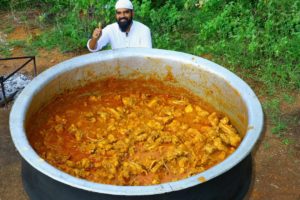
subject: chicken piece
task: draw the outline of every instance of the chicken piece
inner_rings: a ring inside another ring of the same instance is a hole
[[[157,176],[157,178],[153,178],[152,182],[150,183],[154,185],[156,184],[160,184],[160,180]]]
[[[182,157],[178,159],[178,166],[181,168],[187,167],[186,166],[188,163],[188,158],[184,157]]]
[[[113,131],[117,129],[115,125],[115,120],[114,119],[110,119],[108,123],[109,123],[107,129],[107,131]]]
[[[218,160],[224,160],[226,158],[226,154],[225,151],[221,151],[220,153],[219,151],[217,158],[218,156]]]
[[[201,166],[202,165],[206,165],[209,160],[209,157],[208,156],[210,155],[206,154],[202,154],[200,161]]]
[[[223,132],[224,132],[230,135],[234,135],[237,134],[236,131],[231,125],[220,123],[219,126]]]
[[[76,141],[80,141],[82,137],[82,132],[73,124],[72,123],[68,129],[68,132],[74,135],[76,140]]]
[[[204,133],[206,134],[206,138],[214,140],[213,139],[217,137],[218,137],[219,133],[219,127],[210,127],[206,129],[205,129]]]
[[[114,98],[114,100],[118,100],[117,101],[121,100],[121,95],[115,95]]]
[[[155,114],[152,110],[147,107],[143,107],[143,108],[138,110],[137,112],[136,110],[137,114],[134,120],[138,120],[136,119],[141,117],[139,116],[144,116],[146,120],[146,118],[152,118]]]
[[[187,130],[189,127],[189,125],[184,123],[180,126],[180,129],[185,130]]]
[[[94,123],[97,121],[95,117],[92,117],[88,119],[89,122]]]
[[[173,113],[175,117],[179,117],[183,116],[184,112],[183,110],[179,109],[175,109]]]
[[[71,133],[73,133],[77,131],[78,130],[77,127],[73,124],[72,123],[68,129],[68,132]]]
[[[113,143],[117,141],[117,140],[113,134],[109,134],[107,140],[108,138],[109,143]]]
[[[97,102],[98,100],[98,98],[96,96],[92,95],[90,96],[89,96],[88,100],[91,102]]]
[[[162,115],[173,116],[174,110],[174,108],[169,106],[164,106],[161,111],[161,113]]]
[[[89,118],[94,117],[94,114],[91,112],[85,112],[84,115],[84,117]]]
[[[70,116],[68,117],[73,116],[77,114],[76,111],[72,110],[66,110],[65,114],[67,115],[65,116]]]
[[[172,131],[177,131],[181,125],[181,123],[177,120],[173,120],[170,124],[166,125],[167,128]]]
[[[140,127],[137,127],[137,128],[133,130],[133,135],[137,136],[145,132],[145,130]]]
[[[87,143],[85,146],[85,151],[83,152],[86,152],[88,154],[94,154],[96,150],[97,147],[95,143]]]
[[[135,99],[132,97],[124,97],[122,98],[122,102],[125,106],[129,106],[129,107],[134,105],[135,103]]]
[[[185,172],[185,168],[181,167],[180,166],[178,173],[179,174],[183,174]]]
[[[220,137],[218,137],[214,139],[214,146],[219,150],[224,150],[225,151],[226,150],[226,146],[222,143],[222,141]]]
[[[169,103],[175,105],[187,105],[189,103],[187,99],[172,99],[174,100],[170,100]]]
[[[129,151],[129,156],[131,156],[131,157],[135,155],[136,151],[135,152],[135,148],[136,147],[132,146],[130,147],[128,153]]]
[[[136,175],[141,174],[147,174],[147,172],[142,165],[139,164],[135,162],[130,161],[129,164],[131,169],[130,169],[132,174]]]
[[[178,147],[178,148],[171,150],[173,149],[168,149],[166,155],[166,160],[169,161],[170,161],[176,158],[184,156],[188,156],[189,153]]]
[[[108,113],[100,111],[98,111],[97,114],[101,120],[102,118],[104,122],[105,121],[106,121],[108,117]]]
[[[162,160],[158,161],[159,160],[156,160],[152,162],[149,169],[152,173],[156,173],[164,164]]]
[[[88,158],[84,158],[82,159],[76,163],[76,166],[79,168],[84,169],[89,168],[91,164]]]
[[[201,106],[196,106],[195,109],[197,113],[200,117],[207,117],[209,114],[209,112],[208,112],[200,107]]]
[[[58,116],[60,115],[55,115],[55,121],[58,123],[62,124],[66,124],[67,122],[67,120],[63,117]]]
[[[126,111],[122,106],[121,108],[120,106],[116,108],[117,112],[120,114],[122,114],[126,112]]]
[[[230,144],[230,140],[228,136],[226,136],[228,135],[224,133],[220,133],[220,135],[219,135],[222,141],[226,144]]]
[[[212,114],[208,116],[208,119],[210,123],[213,127],[215,127],[219,124],[219,120],[216,113],[214,111]]]
[[[193,106],[190,104],[188,104],[185,108],[185,112],[188,113],[192,113],[193,111]]]
[[[76,165],[75,164],[73,161],[69,160],[68,159],[65,163],[67,166],[72,168]]]
[[[148,102],[147,105],[147,106],[151,108],[156,106],[158,103],[158,99],[156,98],[154,98]]]
[[[120,163],[119,158],[120,160],[120,158],[116,156],[112,157],[114,158],[111,158],[110,164],[112,165],[110,166],[117,167],[121,164]]]
[[[107,108],[107,109],[116,119],[120,119],[121,118],[121,114],[116,110],[113,108]]]
[[[142,142],[147,140],[148,136],[148,134],[146,133],[142,133],[144,134],[141,134],[136,137],[136,141],[138,142]]]
[[[215,146],[208,143],[208,145],[207,143],[204,147],[204,150],[209,154],[213,153],[217,148]]]
[[[153,120],[151,120],[147,122],[147,126],[156,130],[162,130],[164,127],[162,124],[157,121]]]
[[[123,153],[127,152],[129,147],[128,143],[125,142],[121,140],[117,141],[114,145],[113,148],[122,153]]]
[[[196,135],[192,141],[196,144],[198,144],[198,145],[205,141],[206,139],[206,137],[201,133],[200,133]]]
[[[192,136],[193,137],[197,136],[195,135],[200,135],[201,134],[197,129],[193,128],[189,128],[186,132],[188,134]]]
[[[241,141],[241,138],[237,133],[236,129],[233,128],[232,125],[229,125],[229,119],[226,117],[225,117],[220,121],[219,125],[220,129],[226,134],[225,142],[230,144],[231,145],[235,147],[237,147]],[[225,138],[225,137],[223,134],[221,137],[222,139]],[[228,141],[229,139],[229,143]]]
[[[163,117],[158,116],[156,117],[155,118],[155,119],[161,122],[165,125],[171,123],[174,118],[173,116],[169,116]]]
[[[75,137],[76,141],[80,142],[79,141],[81,140],[82,136],[82,132],[80,131],[76,131],[75,133]]]
[[[102,162],[95,162],[94,165],[95,168],[99,168],[102,167]]]
[[[172,135],[172,140],[171,138],[172,144],[176,145],[176,144],[180,143],[180,139],[175,135]]]
[[[112,176],[109,177],[109,179],[113,179],[115,174],[117,173],[117,169],[115,167],[111,167],[110,169],[109,167],[109,171]]]
[[[61,133],[64,129],[64,128],[63,124],[58,124],[54,126],[54,128],[56,132],[57,133]]]
[[[82,127],[83,123],[83,121],[79,119],[79,120],[76,124],[76,125],[78,128]]]

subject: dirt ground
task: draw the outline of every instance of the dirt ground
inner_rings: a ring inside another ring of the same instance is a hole
[[[271,133],[271,126],[268,117],[268,113],[266,113],[264,130],[260,139],[252,152],[253,158],[253,175],[251,187],[245,200],[300,200],[300,94],[294,94],[295,100],[294,104],[283,104],[281,109],[284,115],[288,119],[295,120],[294,125],[288,129],[286,136],[291,142],[287,145],[282,143],[282,140]],[[23,188],[21,177],[21,159],[12,142],[8,126],[9,116],[12,104],[11,102],[8,106],[0,108],[0,196],[0,200],[29,200]],[[87,51],[61,54],[57,49],[49,51],[42,49],[38,49],[38,55],[36,58],[38,71],[39,73],[47,69],[60,62],[78,55],[87,53]],[[25,39],[31,35],[38,34],[39,30],[32,28],[25,27],[23,23],[16,23],[14,31],[8,34],[1,32],[6,26],[0,23],[0,39],[4,40],[21,39]],[[6,75],[11,72],[24,61],[0,61],[0,75]],[[33,74],[33,65],[31,64],[21,72],[27,74]],[[13,50],[13,56],[25,56],[21,49],[17,48]],[[1,21],[10,20],[9,15],[0,14]],[[259,88],[249,83],[256,92]],[[262,103],[264,101],[264,97],[259,97]]]

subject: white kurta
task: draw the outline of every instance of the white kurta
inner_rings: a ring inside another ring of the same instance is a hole
[[[107,26],[102,30],[102,35],[98,41],[97,44],[97,48],[94,50],[90,49],[89,44],[90,40],[88,41],[87,46],[90,52],[95,52],[100,50],[109,43],[111,45],[112,49],[124,48],[133,47],[139,47],[152,48],[152,43],[150,30],[148,27],[141,23],[136,21],[133,21],[133,23],[128,34],[125,34],[127,33],[121,31],[117,23],[114,23]]]

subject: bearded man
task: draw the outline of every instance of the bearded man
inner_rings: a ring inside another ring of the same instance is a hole
[[[100,50],[109,43],[113,49],[133,47],[139,47],[152,48],[152,43],[150,30],[148,27],[141,23],[133,20],[134,12],[132,3],[128,0],[118,0],[115,6],[116,12],[116,22],[107,26],[103,30],[100,26],[93,31],[92,38],[87,42],[87,46],[90,52],[95,52]]]

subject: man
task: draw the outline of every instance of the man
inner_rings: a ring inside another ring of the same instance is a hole
[[[117,22],[109,25],[102,29],[100,26],[93,31],[92,38],[88,41],[87,46],[90,52],[95,52],[100,50],[109,43],[113,49],[133,47],[139,47],[152,48],[152,45],[150,29],[148,27],[141,23],[133,20],[134,12],[132,3],[128,0],[118,0],[115,6],[116,12],[116,18]]]

